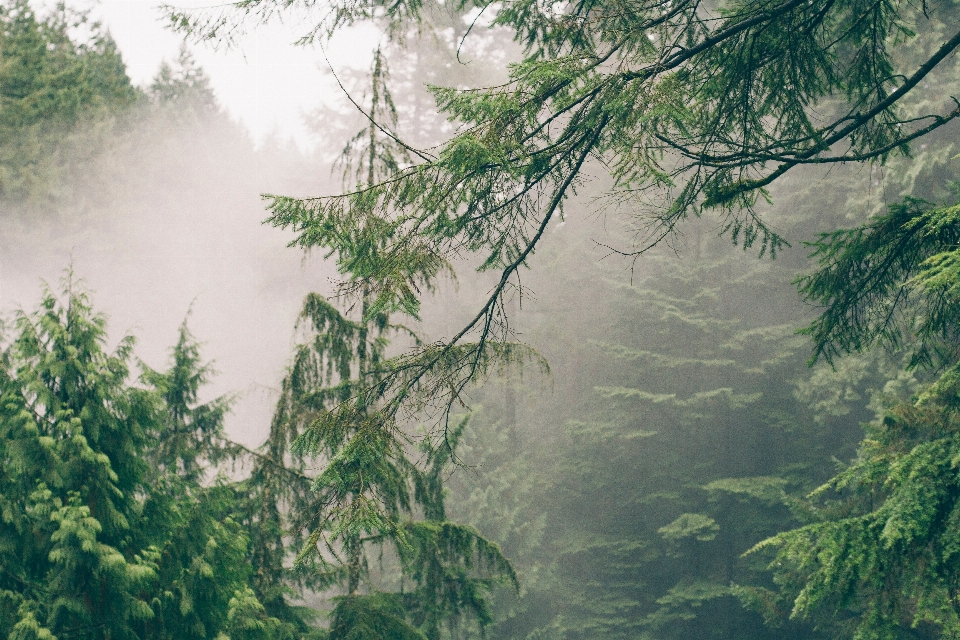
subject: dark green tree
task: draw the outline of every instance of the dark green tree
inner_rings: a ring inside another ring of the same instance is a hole
[[[166,410],[163,422],[148,434],[152,440],[150,454],[156,474],[161,477],[178,477],[188,486],[196,487],[201,485],[204,473],[225,454],[226,440],[223,430],[223,422],[230,406],[230,397],[221,397],[204,404],[198,404],[199,393],[211,374],[210,366],[202,362],[199,345],[191,334],[185,320],[179,331],[178,341],[171,353],[172,368],[166,372],[159,372],[143,365],[142,380],[160,393]]]
[[[300,247],[322,247],[334,254],[348,286],[367,290],[377,310],[417,312],[423,278],[434,280],[444,260],[465,253],[478,253],[482,269],[500,275],[478,312],[446,342],[417,346],[383,382],[389,387],[388,413],[431,400],[451,404],[511,339],[502,299],[518,282],[517,277],[593,167],[609,176],[608,200],[640,217],[636,242],[620,250],[632,256],[672,235],[684,219],[710,208],[721,211],[723,228],[736,242],[774,253],[785,242],[758,214],[770,184],[799,165],[883,161],[959,115],[955,102],[910,100],[926,84],[943,82],[938,72],[960,43],[949,2],[926,3],[919,7],[905,1],[821,0],[732,0],[710,4],[692,1],[572,2],[559,6],[524,0],[510,4],[458,3],[454,10],[487,13],[493,27],[507,30],[523,48],[523,59],[511,67],[509,82],[483,89],[433,88],[439,109],[457,125],[457,133],[437,149],[406,148],[414,162],[361,188],[334,197],[302,199],[268,195],[272,224],[296,231]],[[386,33],[399,38],[414,26],[428,27],[435,5],[420,2],[388,3],[334,3],[305,39],[332,35],[344,26],[366,20],[380,22]],[[244,1],[206,12],[169,11],[173,27],[203,39],[229,41],[246,20],[266,21],[302,5]],[[917,32],[936,34],[932,46],[915,60],[896,60],[894,52],[912,42]]]
[[[38,17],[27,1],[8,0],[0,4],[0,146],[0,197],[9,202],[27,200],[43,204],[58,197],[62,188],[60,181],[104,144],[100,125],[133,104],[137,95],[128,78],[116,45],[99,24],[90,23],[86,15],[75,13],[61,3],[50,15]],[[91,33],[86,39],[70,37],[82,26]]]

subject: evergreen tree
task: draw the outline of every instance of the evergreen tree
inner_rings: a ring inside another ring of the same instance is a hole
[[[730,255],[704,225],[678,249],[681,255],[654,250],[631,276],[592,264],[595,252],[575,249],[584,238],[568,224],[557,231],[559,247],[536,266],[568,277],[562,291],[534,278],[529,284],[539,295],[518,314],[523,336],[551,360],[555,389],[543,393],[533,380],[515,389],[523,407],[512,417],[503,389],[489,384],[476,394],[482,407],[461,457],[470,470],[454,480],[453,510],[486,533],[495,533],[517,564],[524,595],[518,603],[501,602],[490,635],[495,638],[695,638],[822,638],[802,622],[766,629],[764,618],[752,610],[762,589],[772,587],[762,559],[740,555],[765,537],[805,519],[796,499],[828,477],[833,468],[832,456],[852,451],[860,431],[848,419],[870,415],[855,405],[850,416],[833,416],[825,408],[810,410],[811,396],[795,394],[793,380],[807,377],[803,340],[791,335],[793,266],[787,261],[769,265]],[[874,380],[851,380],[852,396]],[[581,299],[571,302],[569,291],[577,291]]]
[[[225,446],[223,421],[229,409],[231,399],[222,397],[205,404],[197,404],[201,387],[207,382],[211,372],[210,367],[201,361],[199,346],[189,331],[186,319],[180,327],[178,340],[171,353],[172,368],[166,373],[158,372],[144,365],[141,379],[161,394],[166,412],[166,419],[149,435],[153,441],[150,452],[154,468],[161,478],[179,477],[187,486],[200,487],[205,471],[223,455]]]
[[[221,110],[207,76],[184,44],[182,44],[176,61],[172,64],[164,60],[146,93],[156,105],[172,112],[173,117],[183,120],[208,118],[212,115],[218,115]]]
[[[924,85],[943,81],[938,73],[960,43],[960,33],[948,28],[954,8],[948,1],[916,7],[907,2],[730,0],[706,7],[699,1],[619,3],[573,2],[560,6],[525,0],[505,6],[495,3],[458,3],[453,10],[489,12],[493,26],[507,29],[524,48],[522,61],[510,67],[510,81],[486,88],[434,88],[438,109],[458,125],[457,133],[437,149],[407,149],[414,162],[365,187],[332,197],[303,199],[268,195],[272,224],[297,232],[299,246],[329,249],[350,286],[368,289],[375,309],[417,311],[422,277],[434,280],[444,259],[469,252],[481,256],[481,270],[494,270],[500,277],[475,315],[448,342],[416,348],[387,379],[395,408],[427,403],[424,393],[438,394],[431,400],[453,404],[469,380],[485,369],[477,364],[503,355],[496,347],[509,340],[509,323],[504,320],[503,301],[551,225],[594,166],[610,176],[608,197],[640,217],[636,244],[623,252],[635,256],[673,234],[686,219],[709,209],[719,210],[733,242],[775,253],[785,242],[761,217],[758,205],[768,197],[767,187],[798,166],[885,160],[960,114],[954,103],[906,101]],[[365,20],[378,21],[388,34],[401,38],[414,26],[428,26],[433,4],[335,3],[305,40],[334,33],[346,25]],[[217,12],[170,12],[173,27],[203,39],[230,39],[243,18],[269,19],[290,5],[242,2]],[[897,61],[893,53],[920,32],[943,35],[918,61]]]
[[[48,292],[38,313],[18,315],[16,340],[4,351],[3,420],[4,548],[4,632],[12,637],[37,638],[74,634],[92,638],[132,638],[134,625],[151,614],[149,602],[139,594],[153,573],[150,554],[127,546],[138,516],[135,495],[144,489],[145,463],[135,455],[144,447],[145,429],[152,418],[144,394],[125,386],[132,339],[123,339],[114,355],[103,351],[104,319],[91,314],[86,298],[74,292],[68,282],[68,300],[62,305]]]
[[[201,485],[200,462],[214,459],[225,449],[219,440],[226,400],[198,405],[195,397],[206,376],[196,346],[183,326],[170,372],[145,371],[144,379],[153,389],[129,384],[132,337],[123,338],[114,353],[106,352],[105,318],[92,311],[87,297],[68,274],[62,300],[47,291],[37,312],[18,314],[2,355],[0,382],[0,482],[3,517],[0,526],[0,633],[11,638],[205,639],[262,628],[260,638],[292,638],[290,629],[266,615],[249,593],[248,536],[236,521],[237,499],[229,482]],[[164,445],[151,449],[156,439]]]
[[[376,307],[365,286],[353,292],[359,304],[355,321],[315,293],[306,297],[299,322],[303,337],[284,382],[268,441],[256,456],[250,486],[258,513],[251,513],[251,522],[266,535],[257,567],[264,576],[290,576],[284,567],[287,538],[302,546],[298,559],[303,587],[337,589],[330,625],[330,638],[440,638],[444,629],[469,613],[485,626],[490,620],[486,594],[496,581],[517,582],[512,567],[497,547],[471,528],[451,522],[446,517],[442,477],[455,449],[459,428],[448,433],[443,447],[425,447],[420,464],[414,458],[414,438],[397,422],[384,423],[383,393],[379,390],[391,334],[418,338],[407,328],[391,323],[386,309]],[[368,126],[350,140],[344,153],[345,179],[372,185],[382,172],[395,170],[407,151],[373,116],[395,126],[396,111],[385,83],[387,71],[379,51],[373,60]],[[381,576],[376,580],[370,564],[373,552],[381,557]],[[290,530],[264,527],[269,521],[279,522],[282,515],[292,525]],[[306,477],[306,468],[320,461],[324,470],[314,478]]]
[[[772,568],[782,588],[777,596],[767,599],[797,618],[810,618],[828,630],[860,638],[953,637],[958,633],[952,593],[951,549],[956,531],[953,494],[955,380],[958,356],[955,328],[957,274],[953,264],[956,206],[937,207],[916,198],[908,198],[857,228],[825,234],[813,245],[820,268],[799,281],[802,294],[822,305],[822,312],[806,330],[813,337],[815,356],[843,366],[845,354],[890,348],[905,354],[906,363],[880,400],[877,418],[865,425],[866,435],[855,460],[810,496],[810,524],[772,537],[756,549],[773,552]],[[934,383],[902,385],[913,378],[927,379],[940,372]]]
[[[82,159],[94,155],[104,142],[98,123],[104,122],[133,103],[136,97],[115,44],[99,24],[90,24],[86,15],[73,13],[62,4],[48,16],[39,19],[26,0],[7,0],[0,5],[0,158],[0,197],[9,202],[26,200],[42,204],[58,198],[63,177],[82,164]],[[87,27],[92,33],[86,40],[72,39],[70,34],[79,26]]]

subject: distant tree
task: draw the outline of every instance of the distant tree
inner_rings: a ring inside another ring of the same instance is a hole
[[[151,84],[147,89],[147,94],[156,104],[180,111],[188,111],[195,117],[219,113],[220,107],[207,76],[187,48],[186,44],[182,44],[175,62],[163,61]]]
[[[307,295],[297,326],[305,340],[298,345],[284,382],[267,443],[256,453],[250,482],[253,528],[266,535],[257,555],[257,572],[265,576],[284,576],[312,589],[336,589],[328,634],[331,640],[390,638],[440,638],[444,628],[469,615],[484,625],[491,621],[487,593],[496,582],[506,582],[518,587],[513,569],[498,547],[471,528],[447,520],[442,477],[454,453],[461,428],[450,430],[442,447],[425,446],[418,455],[415,438],[398,421],[383,429],[383,394],[377,382],[390,362],[386,352],[392,336],[419,340],[408,328],[391,322],[388,310],[375,308],[371,297],[361,288],[355,320],[317,294]],[[347,143],[344,153],[345,179],[370,184],[402,163],[406,150],[372,121]],[[385,84],[387,69],[379,51],[374,55],[369,110],[391,123],[397,113]],[[302,546],[297,561],[301,573],[291,575],[285,564],[289,542]],[[262,594],[278,611],[285,607],[282,594]],[[370,556],[380,556],[380,576],[374,580]],[[321,467],[320,475],[308,476],[309,467]],[[276,524],[285,521],[291,526],[287,531]],[[431,434],[422,434],[421,443],[428,442]]]
[[[90,22],[85,14],[72,12],[62,4],[48,16],[38,17],[26,0],[6,0],[0,4],[0,155],[0,198],[46,202],[57,195],[60,180],[69,169],[77,151],[74,146],[96,147],[101,141],[88,131],[82,141],[73,139],[79,125],[102,121],[120,112],[135,101],[137,94],[130,82],[115,43],[99,24]],[[93,149],[87,148],[80,156],[89,155]],[[85,38],[76,34],[89,31]]]

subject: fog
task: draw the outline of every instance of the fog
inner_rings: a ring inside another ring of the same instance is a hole
[[[636,259],[610,250],[632,251],[641,221],[629,207],[607,208],[601,196],[609,186],[599,166],[591,168],[598,176],[569,201],[564,218],[553,223],[507,304],[512,330],[550,363],[549,375],[534,368],[499,371],[470,388],[461,412],[471,416],[457,455],[461,465],[446,476],[450,515],[492,539],[516,565],[520,593],[495,588],[490,638],[827,638],[812,622],[789,620],[782,629],[765,626],[766,611],[744,593],[774,587],[765,560],[743,555],[756,543],[800,522],[795,502],[831,476],[838,460],[851,460],[880,390],[894,394],[913,390],[917,381],[904,374],[891,386],[896,356],[856,358],[837,368],[808,369],[809,343],[796,333],[817,311],[799,300],[794,280],[811,267],[805,242],[826,231],[859,223],[908,188],[867,168],[797,171],[778,183],[761,213],[790,243],[775,258],[734,244],[720,217],[691,218],[666,242]],[[111,344],[129,333],[137,337],[136,355],[152,368],[163,369],[184,319],[217,373],[202,391],[204,400],[224,394],[236,396],[225,426],[230,437],[252,448],[266,439],[280,385],[297,339],[294,328],[306,293],[334,294],[338,277],[331,261],[287,246],[293,235],[266,225],[262,193],[306,196],[338,192],[342,184],[329,165],[331,155],[363,120],[330,108],[304,120],[319,140],[314,156],[292,141],[269,138],[259,143],[200,87],[196,96],[167,101],[149,86],[129,111],[74,137],[57,160],[56,189],[36,201],[7,202],[0,239],[0,307],[7,318],[34,307],[44,282],[56,292],[69,269],[89,289],[94,309],[108,315]],[[421,81],[455,84],[468,75],[426,47],[394,56],[401,127],[424,145],[443,136],[451,127],[429,112]],[[494,274],[475,274],[476,255],[454,264],[460,281],[446,281],[424,301],[422,336],[431,341],[453,335],[488,295]],[[471,69],[478,83],[494,81],[508,48],[489,54],[496,64]],[[478,626],[451,629],[450,638],[479,638]],[[930,150],[945,158],[950,129]]]
[[[93,167],[86,167],[69,203],[39,214],[28,209],[9,213],[0,251],[0,303],[8,316],[17,309],[31,310],[40,297],[42,281],[58,292],[67,269],[71,269],[90,292],[94,308],[108,316],[111,341],[129,333],[137,337],[136,355],[153,368],[164,368],[180,324],[187,316],[191,331],[203,345],[203,353],[217,371],[203,395],[237,394],[237,400],[227,422],[228,433],[247,445],[258,445],[265,437],[278,384],[290,355],[295,320],[306,292],[328,290],[335,272],[322,261],[285,247],[290,235],[261,224],[266,214],[259,194],[266,192],[308,194],[328,187],[329,168],[300,153],[291,142],[266,141],[256,149],[246,131],[221,112],[196,120],[180,120],[172,113],[145,108],[124,131],[116,132]]]

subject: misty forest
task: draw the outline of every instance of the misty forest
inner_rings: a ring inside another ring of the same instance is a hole
[[[202,8],[158,7],[156,17],[184,45],[145,85],[134,84],[108,28],[75,5],[0,0],[0,635],[11,640],[215,640],[960,639],[960,136],[960,3],[943,0],[244,0]],[[311,144],[274,135],[258,140],[222,104],[195,51],[236,47],[277,22],[292,26],[337,89],[303,116]],[[356,69],[325,62],[328,49],[362,28],[377,35]]]

